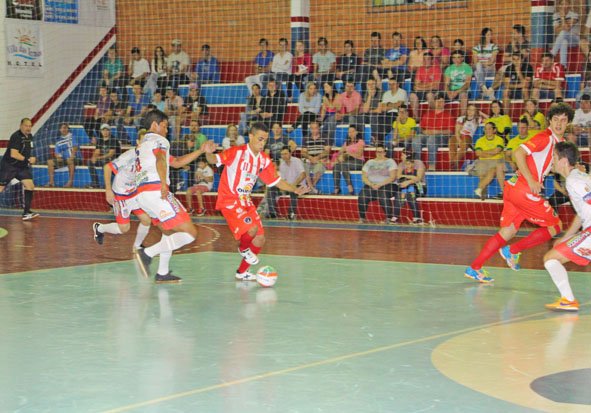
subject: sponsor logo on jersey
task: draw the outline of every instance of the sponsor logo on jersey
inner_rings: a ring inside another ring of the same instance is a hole
[[[584,202],[589,203],[587,204],[591,204],[591,192],[588,192],[583,198]]]
[[[578,234],[566,242],[567,247],[572,248],[576,247],[578,245],[591,235],[589,232],[585,231],[583,232]]]

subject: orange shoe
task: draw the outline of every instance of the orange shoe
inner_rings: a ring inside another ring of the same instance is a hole
[[[546,304],[545,307],[553,311],[564,311],[575,312],[579,310],[579,303],[576,299],[572,301],[570,301],[563,297],[562,297],[555,302],[550,304]]]

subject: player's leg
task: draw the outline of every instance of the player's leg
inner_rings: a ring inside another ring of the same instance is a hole
[[[196,192],[195,193],[197,198],[198,204],[197,216],[201,216],[205,215],[205,211],[203,197],[203,192],[204,192],[203,188],[197,188]]]
[[[560,244],[546,253],[544,257],[544,266],[550,275],[553,281],[562,296],[555,302],[546,305],[546,308],[557,311],[578,311],[579,307],[579,303],[575,298],[570,285],[567,271],[563,264],[571,261],[567,256],[572,256],[574,247],[567,246],[568,241]],[[589,261],[579,256],[575,255],[575,259],[578,258],[585,261],[582,265],[586,265]],[[572,239],[581,235],[576,234]]]
[[[63,186],[67,188],[68,188],[73,186],[73,182],[75,171],[75,163],[73,158],[69,158],[68,160],[67,158],[67,164],[69,173],[69,177],[67,183]]]
[[[186,192],[186,199],[187,209],[190,214],[193,213],[192,199],[193,195],[193,188],[192,186],[188,188]]]
[[[50,187],[54,187],[55,185],[54,179],[55,171],[55,163],[54,159],[48,159],[47,162],[48,176],[49,180],[47,185]]]
[[[26,168],[28,172],[21,174],[26,176],[27,178],[21,180],[24,190],[24,207],[22,219],[25,220],[30,220],[39,216],[39,214],[35,212],[31,211],[31,207],[33,196],[34,189],[34,185],[33,180],[29,168]],[[18,175],[16,179],[19,179]]]
[[[133,246],[135,251],[139,248],[143,248],[143,242],[147,236],[150,230],[152,220],[151,220],[150,216],[143,211],[136,213],[137,210],[134,212],[138,218],[140,222],[137,228],[136,235]]]

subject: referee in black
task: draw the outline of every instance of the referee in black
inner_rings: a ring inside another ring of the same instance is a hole
[[[33,137],[31,133],[32,127],[32,121],[28,117],[21,120],[19,129],[11,135],[7,149],[0,163],[0,193],[14,179],[20,180],[24,188],[24,211],[22,217],[23,221],[27,221],[35,218],[40,215],[30,210],[32,201],[34,186],[32,172],[30,166],[36,162],[36,158],[31,155]]]

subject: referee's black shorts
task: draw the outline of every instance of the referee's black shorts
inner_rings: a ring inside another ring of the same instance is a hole
[[[21,181],[28,179],[33,179],[31,168],[29,166],[23,167],[16,166],[5,163],[0,167],[0,186],[6,186],[14,179]]]

